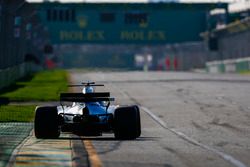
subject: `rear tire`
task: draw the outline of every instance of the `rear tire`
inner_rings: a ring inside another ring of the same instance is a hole
[[[57,107],[37,107],[35,113],[36,111],[35,117],[34,130],[36,138],[58,138],[60,135],[59,123]]]
[[[116,109],[114,115],[114,134],[116,139],[130,139],[128,140],[134,139],[140,136],[141,132],[140,114],[138,106],[130,106],[128,107],[121,107]]]
[[[137,133],[136,138],[140,137],[141,133],[141,126],[140,113],[139,107],[135,105],[134,107],[137,109],[137,113],[136,111],[137,115]]]

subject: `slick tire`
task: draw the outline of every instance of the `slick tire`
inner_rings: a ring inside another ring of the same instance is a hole
[[[35,111],[35,115],[34,130],[36,138],[57,138],[60,136],[59,121],[58,116],[57,107],[37,107]]]
[[[130,140],[138,138],[141,134],[141,127],[140,116],[139,107],[137,106],[131,106],[127,107],[120,107],[115,110],[114,117],[114,134],[116,139],[126,140]]]

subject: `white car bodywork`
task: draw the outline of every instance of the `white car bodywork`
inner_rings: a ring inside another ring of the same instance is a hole
[[[76,115],[84,115],[83,110],[86,107],[88,107],[89,113],[89,115],[95,115],[110,114],[114,114],[115,109],[119,107],[119,105],[108,105],[110,106],[105,105],[105,102],[93,102],[83,103],[73,102],[71,106],[61,105],[62,106],[57,106],[58,114],[64,114],[64,121],[67,123],[73,123],[73,117]],[[106,117],[107,116],[99,116],[100,120],[100,121],[104,121]]]

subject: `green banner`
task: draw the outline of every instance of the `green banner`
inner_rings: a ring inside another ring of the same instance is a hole
[[[200,33],[205,31],[207,26],[206,20],[208,9],[216,7],[214,4],[181,4],[176,3],[138,4],[71,4],[49,3],[44,3],[39,6],[40,15],[42,20],[49,30],[50,36],[53,43],[97,43],[106,44],[104,43],[148,44],[176,43],[190,41],[197,41],[201,40]]]

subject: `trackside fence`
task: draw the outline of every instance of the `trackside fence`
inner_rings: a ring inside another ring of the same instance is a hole
[[[0,89],[1,89],[8,86],[18,79],[19,79],[27,75],[28,74],[42,70],[42,67],[40,66],[38,66],[32,63],[23,63],[18,65],[4,69],[0,69]]]

